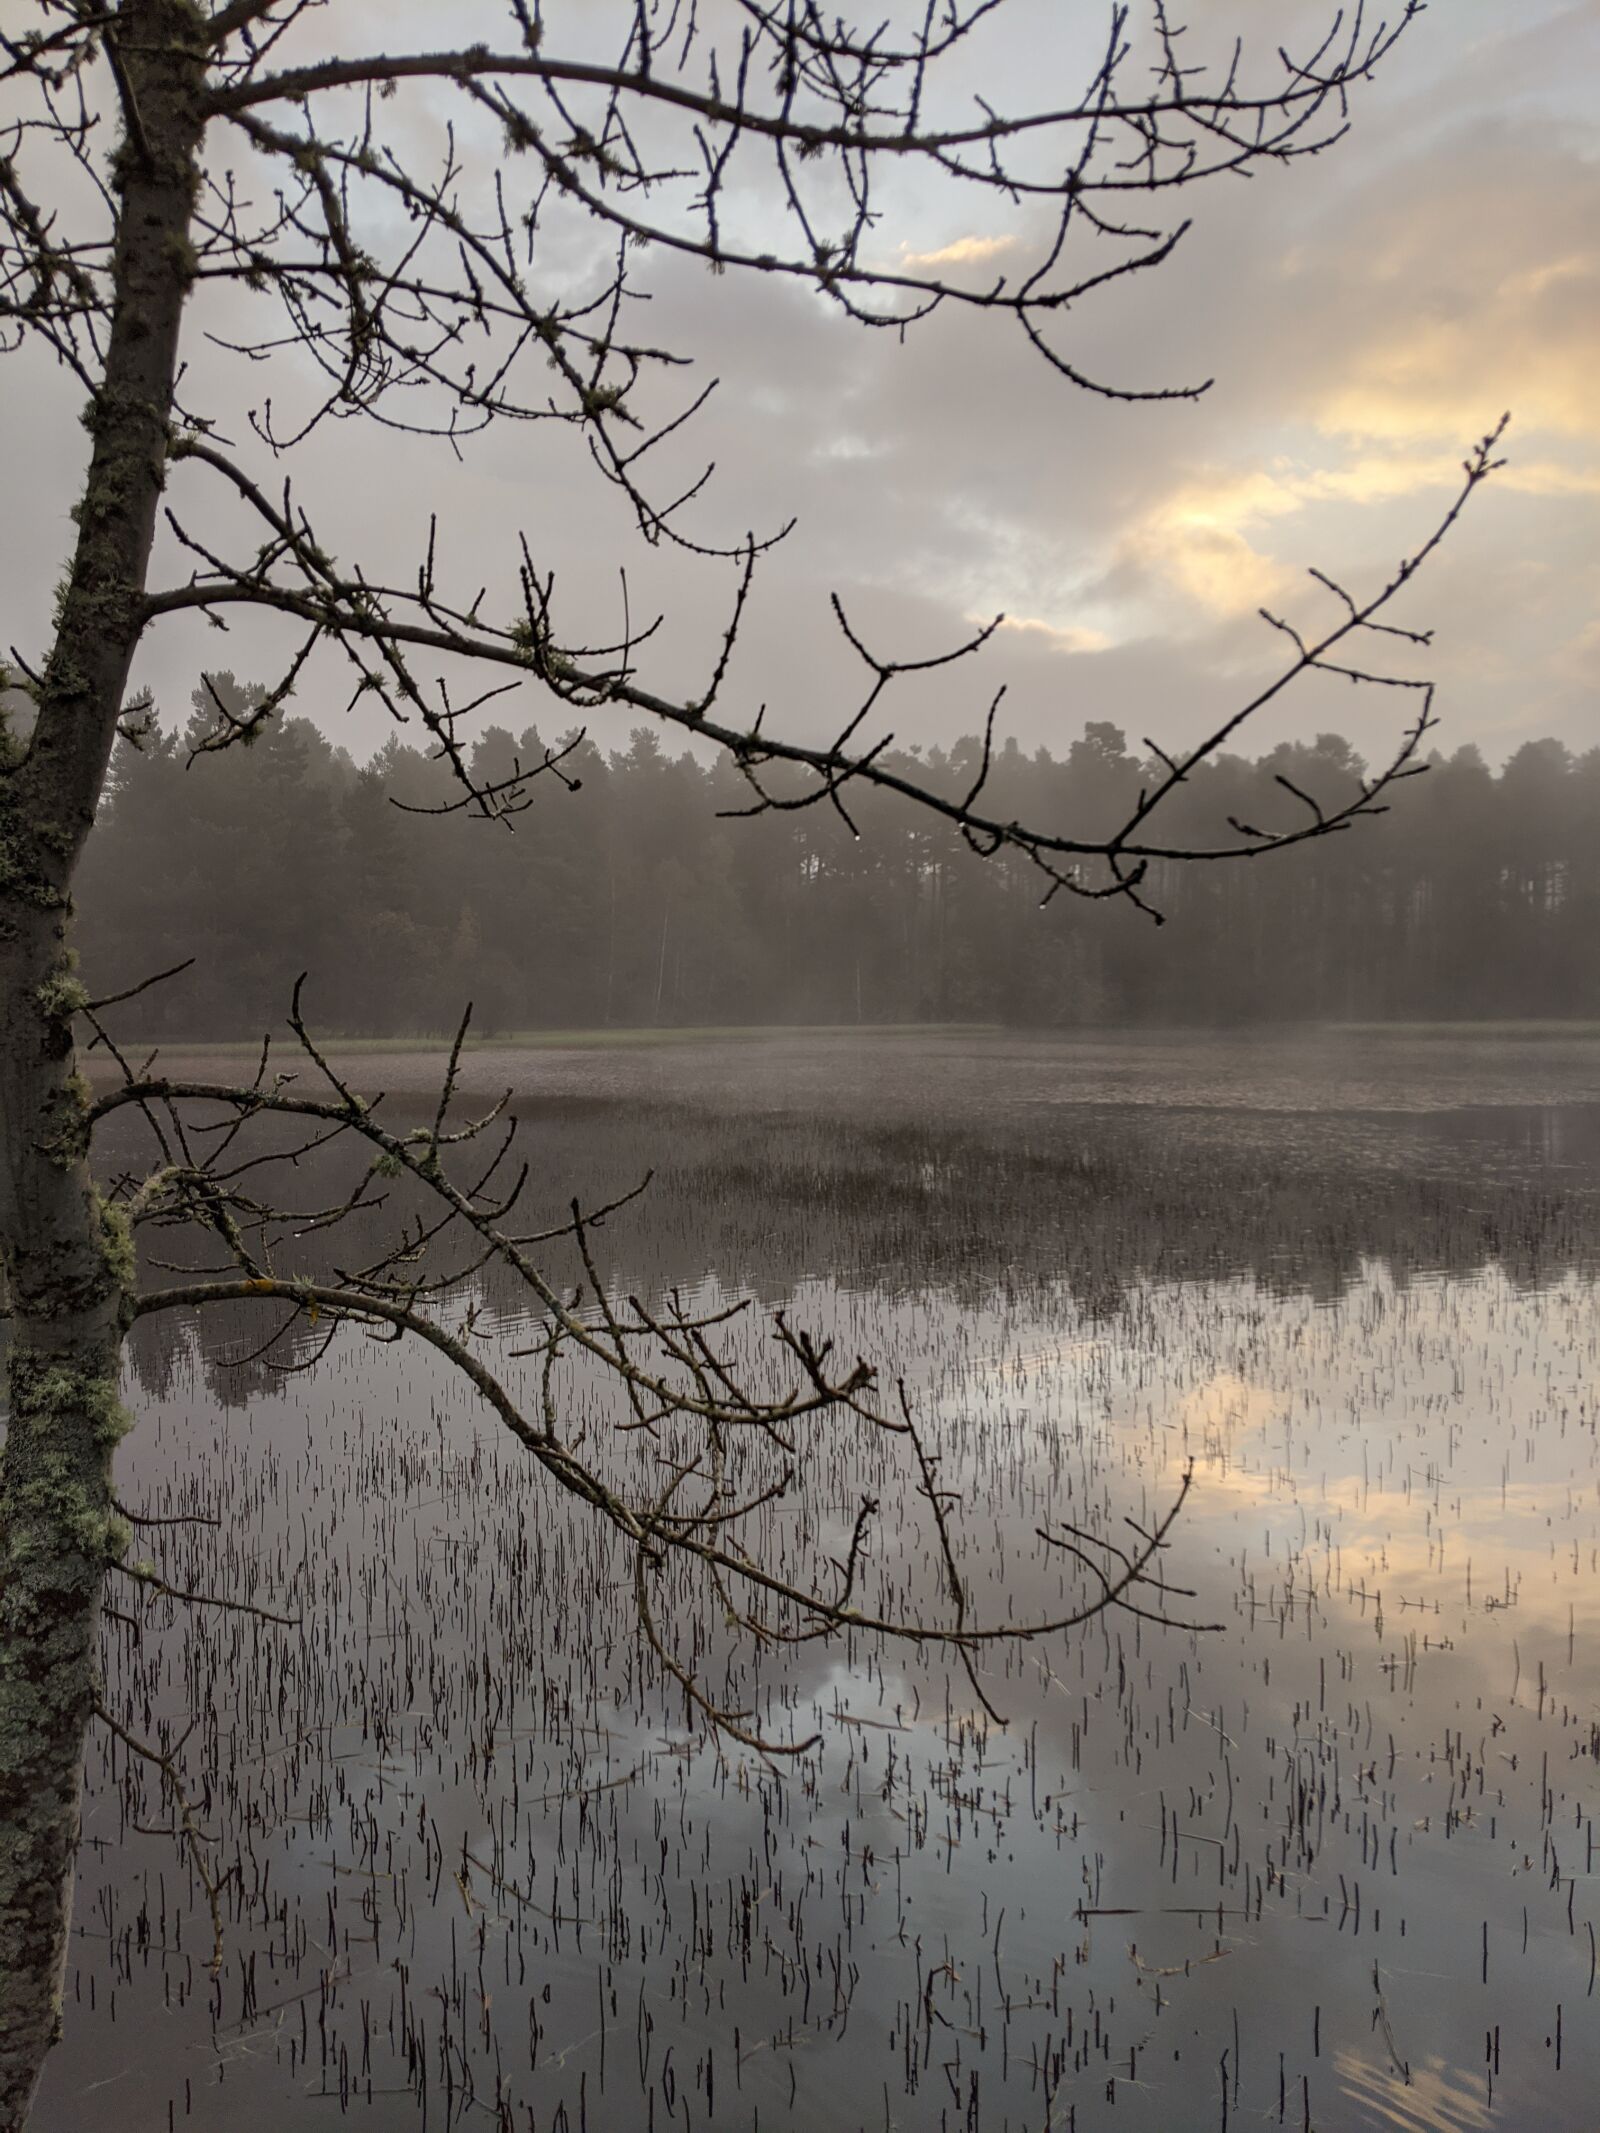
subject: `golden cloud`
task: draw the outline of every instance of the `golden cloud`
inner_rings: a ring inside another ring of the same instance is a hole
[[[1120,560],[1142,574],[1151,574],[1212,615],[1230,617],[1251,612],[1282,591],[1288,575],[1281,565],[1255,548],[1242,529],[1297,505],[1279,500],[1278,486],[1268,476],[1244,476],[1188,483],[1151,510],[1126,534],[1120,545]]]
[[[1042,618],[1008,615],[1000,623],[1003,630],[1029,634],[1044,640],[1052,651],[1070,655],[1095,653],[1109,649],[1113,640],[1102,631],[1081,625],[1059,625]],[[969,617],[974,622],[983,618]]]
[[[1462,444],[1510,406],[1520,429],[1580,438],[1600,437],[1600,395],[1593,382],[1600,373],[1600,253],[1566,253],[1507,274],[1473,300],[1418,319],[1354,352],[1348,375],[1323,396],[1313,415],[1323,432],[1350,438],[1414,443],[1439,438]]]
[[[1123,540],[1123,560],[1159,577],[1206,611],[1224,619],[1253,611],[1301,579],[1298,557],[1293,568],[1263,550],[1255,538],[1265,526],[1322,504],[1378,505],[1432,490],[1449,493],[1462,479],[1461,453],[1447,451],[1366,453],[1340,466],[1306,467],[1282,458],[1266,469],[1242,473],[1216,469],[1190,477],[1144,514]],[[1548,458],[1519,464],[1514,455],[1496,480],[1507,489],[1540,496],[1600,495],[1600,470]]]
[[[920,271],[942,267],[980,264],[1004,254],[1015,248],[1020,240],[1013,233],[986,237],[974,235],[961,237],[938,249],[926,252],[902,251],[902,265]]]

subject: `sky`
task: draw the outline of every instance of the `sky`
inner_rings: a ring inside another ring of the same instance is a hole
[[[1261,606],[1311,627],[1330,612],[1309,565],[1359,592],[1379,584],[1447,509],[1464,451],[1508,410],[1507,467],[1473,505],[1395,619],[1437,633],[1424,670],[1439,681],[1437,746],[1477,745],[1492,762],[1545,734],[1585,750],[1600,736],[1600,0],[1435,0],[1356,107],[1350,134],[1322,156],[1186,197],[1195,227],[1164,268],[1086,300],[1071,327],[1074,360],[1129,385],[1217,381],[1199,402],[1117,405],[1075,391],[997,318],[944,312],[901,338],[854,328],[808,290],[648,255],[649,337],[687,353],[720,386],[680,448],[683,468],[718,468],[692,524],[712,539],[798,522],[761,569],[723,704],[736,724],[765,702],[769,726],[820,740],[852,710],[861,677],[829,614],[834,592],[876,648],[912,658],[947,648],[1000,610],[1008,619],[978,660],[896,688],[885,711],[899,742],[935,746],[974,729],[1003,684],[999,731],[1060,754],[1092,719],[1177,747],[1259,686],[1283,656]],[[454,454],[349,424],[320,433],[293,468],[328,548],[381,569],[414,570],[429,511],[438,511],[440,553],[460,587],[487,586],[486,612],[515,612],[518,534],[556,584],[573,635],[613,629],[625,570],[632,615],[664,615],[638,677],[664,693],[703,691],[733,588],[731,566],[647,550],[570,441],[507,425]],[[25,356],[0,369],[0,439],[11,499],[0,526],[5,635],[36,657],[86,452],[76,384]],[[900,182],[888,190],[879,257],[942,260],[980,275],[1025,252],[1032,236],[1024,210]],[[187,620],[153,634],[137,670],[168,720],[182,717],[202,663],[271,681],[294,644],[273,623],[245,617],[224,639]],[[1377,760],[1411,706],[1319,680],[1239,738],[1247,753],[1334,727]],[[1037,94],[1059,8],[1018,0],[983,53],[1001,105]],[[391,35],[398,13],[409,45],[465,36],[469,7],[336,0],[318,35]],[[349,712],[346,676],[332,661],[310,669],[295,701],[359,758],[393,730],[371,703]],[[1298,0],[1207,0],[1195,10],[1201,35],[1265,41],[1317,12]],[[234,417],[263,396],[262,370],[194,338],[190,388]],[[489,715],[555,733],[572,720],[531,683]],[[394,124],[421,150],[438,131],[439,106],[396,99]],[[210,531],[212,505],[174,484],[173,503]],[[294,391],[291,357],[264,366],[282,398]],[[617,742],[633,720],[610,713],[590,730]],[[182,574],[169,540],[155,574]],[[248,457],[248,427],[225,420]]]

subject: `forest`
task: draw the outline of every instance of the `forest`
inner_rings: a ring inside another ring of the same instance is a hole
[[[1527,741],[1496,771],[1466,745],[1395,788],[1385,817],[1262,859],[1153,868],[1145,889],[1163,924],[1126,904],[1059,895],[1043,909],[1033,867],[974,857],[957,830],[878,792],[850,796],[858,836],[824,805],[753,822],[719,815],[749,798],[733,765],[671,754],[644,728],[616,753],[579,739],[508,824],[451,805],[461,797],[443,768],[396,739],[360,765],[304,717],[265,722],[248,749],[193,753],[215,716],[208,698],[188,728],[121,742],[79,886],[83,969],[91,990],[110,993],[191,956],[194,966],[136,1003],[139,1036],[213,1039],[251,1036],[280,1021],[297,974],[309,972],[309,1010],[331,1032],[376,1036],[430,1035],[470,998],[480,1034],[559,1028],[986,1022],[1028,1027],[1600,1016],[1600,748],[1577,757],[1554,739]],[[1326,803],[1347,796],[1362,767],[1344,739],[1325,733],[1251,760],[1227,754],[1200,766],[1173,804],[1201,846],[1229,819],[1291,827],[1308,791]],[[987,794],[993,808],[1092,832],[1121,820],[1152,769],[1103,721],[1059,754],[997,749]],[[546,739],[486,729],[472,771],[488,784],[546,758]],[[957,792],[971,783],[979,742],[914,753],[920,774]]]

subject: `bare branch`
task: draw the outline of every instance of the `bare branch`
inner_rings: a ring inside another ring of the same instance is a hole
[[[95,1715],[131,1753],[154,1765],[160,1772],[164,1789],[171,1792],[178,1817],[178,1828],[188,1842],[191,1862],[205,1892],[212,1928],[212,1950],[208,1968],[212,1977],[219,1975],[224,1960],[225,1932],[221,1909],[221,1890],[227,1878],[217,1879],[208,1860],[208,1849],[216,1840],[201,1828],[196,1805],[187,1792],[174,1757],[137,1738],[101,1701],[95,1705]]]

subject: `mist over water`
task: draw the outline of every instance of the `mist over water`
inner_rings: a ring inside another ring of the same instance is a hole
[[[533,1227],[657,1172],[651,1190],[596,1235],[599,1270],[616,1294],[752,1301],[740,1338],[758,1370],[771,1306],[904,1379],[940,1455],[974,1619],[1058,1613],[1088,1582],[1037,1530],[1070,1524],[1123,1545],[1196,1477],[1164,1566],[1190,1630],[1108,1616],[1072,1638],[997,1650],[981,1681],[1002,1728],[934,1656],[841,1638],[788,1650],[730,1640],[715,1593],[680,1567],[662,1572],[654,1609],[714,1689],[779,1737],[824,1739],[792,1766],[708,1741],[636,1632],[625,1555],[541,1482],[472,1394],[415,1348],[308,1330],[276,1346],[257,1307],[144,1321],[132,1342],[139,1414],[122,1484],[137,1509],[220,1517],[147,1536],[170,1584],[253,1600],[295,1624],[157,1602],[107,1626],[108,1696],[137,1732],[177,1736],[225,1877],[226,1965],[209,1979],[210,1918],[153,1773],[96,1732],[68,1992],[68,2036],[38,2109],[43,2128],[381,2126],[1046,2129],[1591,2127],[1600,2080],[1593,1820],[1600,1793],[1600,1313],[1600,1045],[1580,1036],[1407,1032],[1260,1038],[843,1037],[469,1057],[474,1091],[515,1083]],[[868,1597],[942,1606],[937,1534],[891,1446],[828,1427],[795,1490],[752,1522],[778,1562],[842,1555],[861,1494],[879,1497]],[[527,1306],[505,1283],[473,1280],[449,1304],[516,1381]],[[344,1057],[400,1117],[437,1082],[436,1060]],[[604,1438],[614,1394],[580,1373],[564,1411]],[[349,1188],[337,1149],[296,1186],[313,1207]],[[607,1456],[637,1487],[659,1449],[631,1435]]]
[[[1576,756],[1555,740],[1527,740],[1496,773],[1470,745],[1389,792],[1386,818],[1277,852],[1268,867],[1153,861],[1139,891],[1166,927],[1125,899],[1043,898],[1049,883],[1019,851],[979,858],[956,827],[890,794],[856,788],[849,819],[827,806],[741,820],[752,795],[733,762],[672,755],[647,728],[612,754],[577,736],[561,767],[577,790],[536,784],[516,835],[490,829],[460,799],[447,765],[393,739],[361,770],[309,719],[271,720],[249,749],[189,757],[215,719],[203,692],[189,733],[119,747],[80,883],[82,965],[97,992],[193,958],[191,968],[140,999],[125,1027],[140,1038],[249,1040],[279,1021],[297,975],[311,964],[310,1007],[322,1028],[373,1035],[438,1034],[469,997],[480,1032],[788,1024],[986,1023],[1058,1028],[1448,1017],[1600,1016],[1594,941],[1600,926],[1600,748]],[[1347,740],[1327,731],[1248,760],[1231,754],[1194,767],[1161,811],[1161,840],[1204,852],[1230,843],[1230,820],[1285,830],[1303,822],[1305,793],[1334,808],[1354,798],[1367,772]],[[1093,721],[1059,758],[1005,744],[992,760],[983,798],[998,822],[1047,820],[1072,837],[1104,840],[1164,778],[1163,765],[1109,722]],[[982,770],[982,748],[974,737],[946,749],[885,754],[883,766],[956,802]],[[471,755],[474,780],[497,790],[545,754],[545,738],[489,728]],[[1112,878],[1090,862],[1082,886],[1105,887]]]

